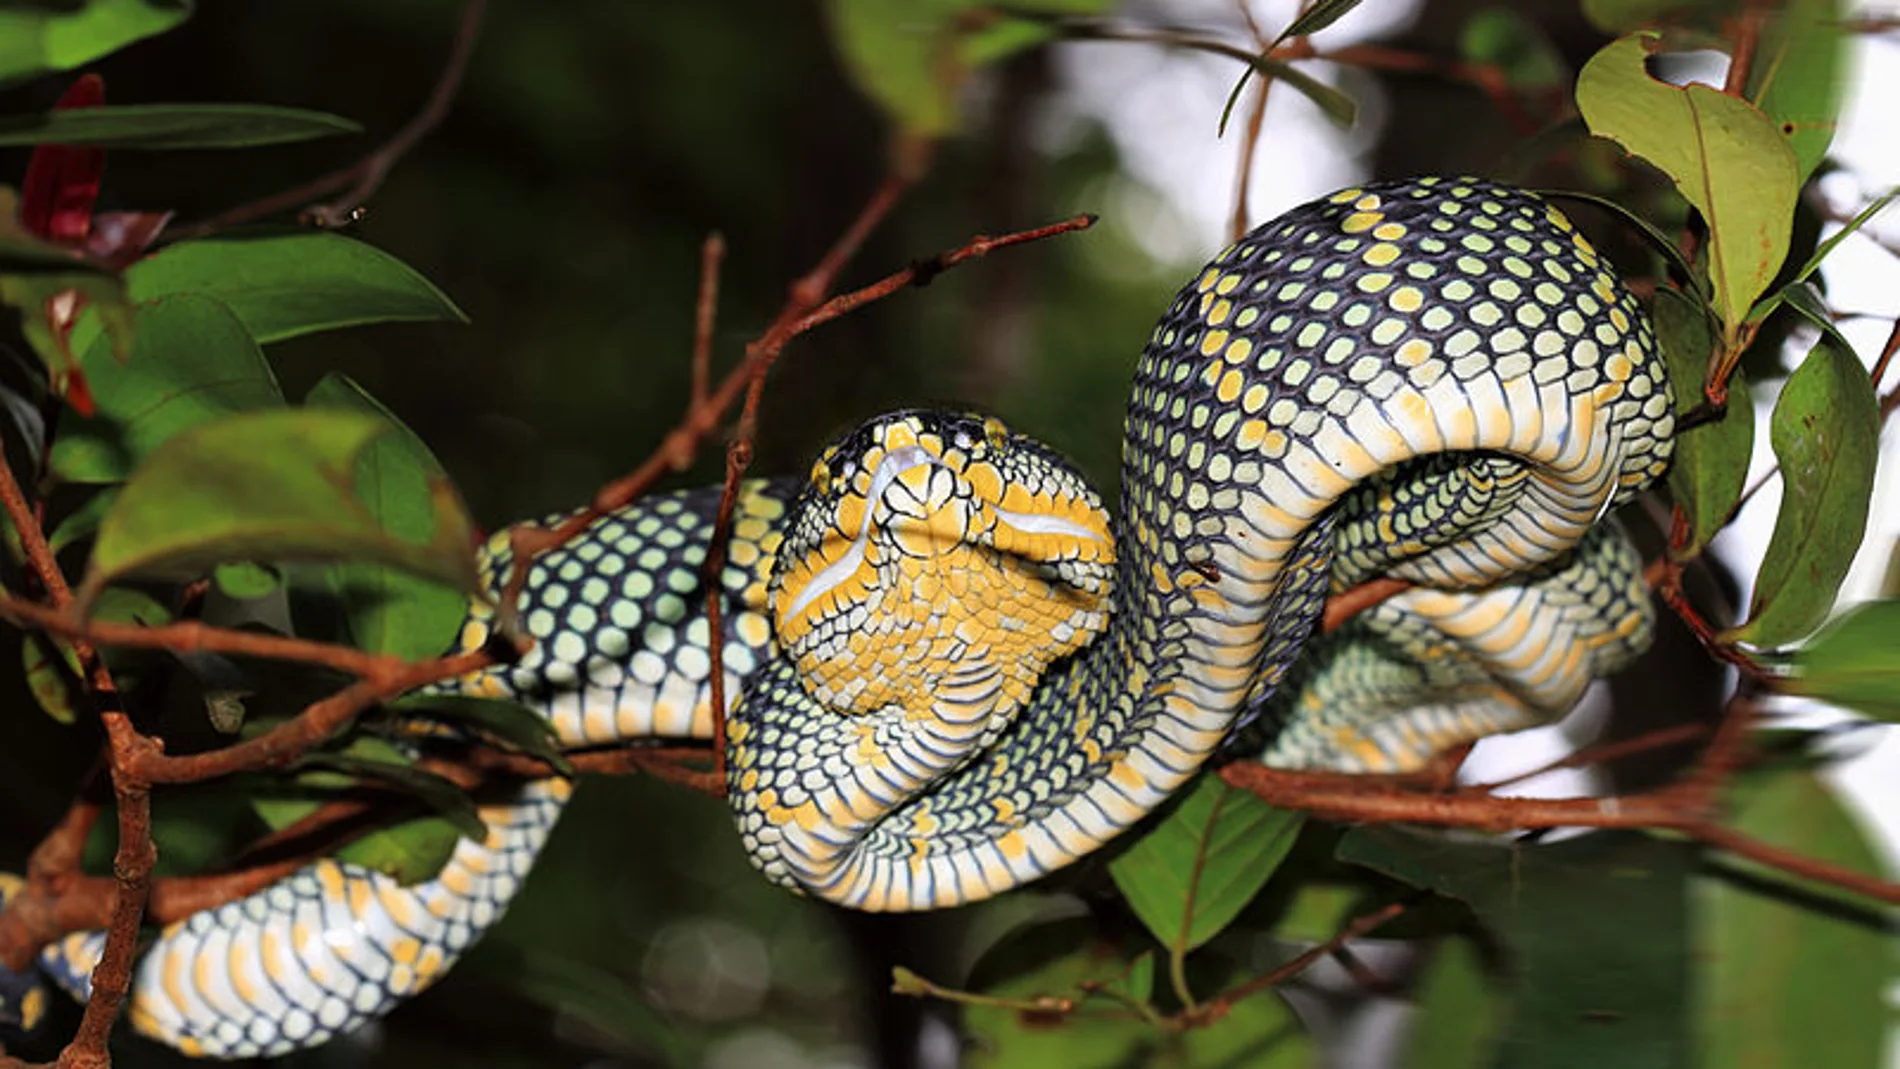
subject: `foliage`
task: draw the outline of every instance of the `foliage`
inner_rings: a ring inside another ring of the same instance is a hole
[[[957,919],[970,969],[949,987],[922,979],[923,961],[891,961],[896,992],[958,1002],[971,1065],[1319,1065],[1326,1052],[1299,955],[1352,957],[1341,926],[1369,916],[1416,954],[1416,975],[1384,980],[1417,1005],[1405,1061],[1419,1066],[1780,1064],[1813,1052],[1806,1031],[1825,1018],[1829,1064],[1871,1065],[1890,1020],[1880,996],[1894,973],[1886,915],[1662,830],[1599,831],[1557,842],[1484,840],[1383,826],[1337,830],[1208,774],[1100,863],[1057,879],[1065,916],[1013,895]],[[468,322],[461,306],[421,272],[365,240],[322,230],[247,226],[174,241],[164,213],[95,212],[105,152],[259,148],[356,132],[358,124],[320,110],[230,103],[106,105],[83,81],[59,105],[0,116],[0,146],[39,146],[21,190],[0,189],[0,293],[35,364],[2,383],[8,462],[43,503],[53,550],[85,567],[78,600],[95,624],[241,623],[259,633],[344,643],[368,654],[414,662],[447,649],[475,592],[477,523],[450,471],[481,474],[432,453],[425,405],[414,431],[364,383],[386,368],[352,360],[350,327]],[[1827,253],[1886,204],[1884,197],[1806,256],[1802,193],[1826,165],[1850,34],[1831,0],[1795,0],[1738,38],[1739,0],[1585,0],[1581,10],[1604,34],[1537,144],[1575,157],[1539,165],[1636,224],[1625,273],[1643,276],[1681,427],[1669,482],[1665,585],[1678,585],[1746,500],[1756,397],[1774,397],[1767,435],[1785,490],[1743,614],[1697,632],[1720,656],[1751,668],[1750,687],[1807,696],[1888,721],[1900,716],[1895,601],[1829,614],[1864,538],[1885,411],[1861,358],[1835,328],[1822,289]],[[827,917],[753,879],[731,843],[690,842],[695,824],[636,818],[651,841],[704,860],[706,878],[629,850],[563,845],[516,918],[470,958],[468,972],[530,1005],[559,1010],[597,1046],[675,1064],[698,1063],[731,1022],[674,1009],[636,958],[663,935],[649,917],[597,937],[567,905],[624,896],[659,917],[727,907],[759,921],[780,976],[723,978],[793,1007],[794,1025],[835,1037],[856,1027],[832,946],[793,945]],[[153,835],[173,863],[220,864],[232,838],[286,828],[330,802],[391,792],[414,804],[342,847],[340,855],[412,883],[434,875],[461,837],[484,834],[476,800],[393,741],[421,714],[502,750],[568,769],[538,716],[505,702],[409,697],[272,770],[212,784],[158,815]],[[827,1],[821,24],[844,72],[901,139],[956,144],[972,87],[1009,59],[1087,39],[1207,49],[1206,37],[1167,29],[1124,35],[1104,0],[1023,3]],[[207,745],[266,735],[312,702],[312,676],[214,654],[114,651],[108,663],[134,700],[163,711],[165,731]],[[0,86],[83,68],[187,20],[188,2],[91,0],[0,12]],[[1864,836],[1807,761],[1761,762],[1721,785],[1731,829],[1864,874],[1880,868]],[[1244,64],[1228,106],[1268,80],[1293,88],[1345,123],[1357,112],[1351,94],[1307,72],[1327,55],[1304,40],[1352,17],[1354,2],[1311,3],[1293,24],[1212,50]],[[1461,54],[1522,100],[1563,97],[1571,73],[1534,15],[1496,4],[1454,29]],[[58,738],[86,730],[85,664],[66,637],[23,627],[14,662]],[[518,348],[513,382],[562,379],[560,362],[600,338],[510,328],[505,286],[477,301],[477,333]],[[553,64],[518,92],[541,137],[567,145],[602,103],[567,89]],[[1659,79],[1655,60],[1689,46],[1747,40],[1747,77],[1731,90]],[[1146,308],[1153,287],[1065,261],[1049,282],[1051,303]],[[1034,398],[1049,411],[1125,376],[1091,336],[1068,346],[1061,397]],[[642,251],[641,263],[587,266],[643,297],[665,288],[680,266]],[[570,271],[589,249],[543,250],[558,206],[526,208],[526,244]],[[664,393],[664,345],[602,373]],[[1808,347],[1790,372],[1766,346],[1793,327]],[[421,1025],[392,1029],[392,1051],[431,1049]],[[657,788],[620,784],[615,805],[653,806]],[[479,383],[453,365],[427,382],[434,391]],[[759,167],[737,196],[756,201],[776,178]],[[594,830],[620,832],[628,817],[599,803]],[[641,436],[662,402],[611,426]],[[176,156],[205,172],[247,155]],[[578,391],[609,407],[615,390],[589,381]],[[554,48],[523,25],[518,46]],[[716,984],[718,954],[696,960]]]

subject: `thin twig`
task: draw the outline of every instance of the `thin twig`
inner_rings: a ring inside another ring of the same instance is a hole
[[[706,405],[710,381],[710,365],[717,314],[720,269],[726,249],[723,236],[716,231],[707,236],[702,245],[698,296],[696,301],[694,342],[692,353],[690,406],[695,409]]]
[[[399,657],[369,653],[342,645],[257,632],[217,627],[192,620],[154,626],[77,617],[68,609],[54,609],[0,592],[0,617],[23,627],[29,626],[71,640],[82,640],[97,645],[169,650],[175,652],[216,652],[316,665],[362,677],[381,678],[400,670],[406,663]]]
[[[1299,954],[1274,969],[1211,998],[1190,1018],[1183,1022],[1195,1026],[1204,1026],[1217,1022],[1228,1014],[1236,1003],[1252,995],[1292,980],[1323,958],[1334,953],[1351,941],[1365,936],[1399,916],[1426,895],[1419,892],[1352,920],[1330,939]]]
[[[351,165],[279,193],[248,202],[197,223],[165,231],[168,242],[196,238],[309,204],[303,218],[312,224],[327,228],[338,228],[355,221],[364,202],[375,193],[396,163],[443,120],[456,97],[477,41],[486,8],[486,0],[467,0],[461,13],[450,53],[433,89],[421,110],[381,146]],[[328,204],[310,204],[311,200],[348,187],[348,192]]]

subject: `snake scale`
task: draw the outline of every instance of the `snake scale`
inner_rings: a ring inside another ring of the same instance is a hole
[[[1415,768],[1446,747],[1561,716],[1594,677],[1620,669],[1647,644],[1651,610],[1633,549],[1606,515],[1665,469],[1673,435],[1671,394],[1643,314],[1607,265],[1560,212],[1536,196],[1472,179],[1421,178],[1341,191],[1270,221],[1217,256],[1170,303],[1142,354],[1128,404],[1117,516],[1061,456],[981,415],[919,410],[876,417],[827,448],[804,479],[743,485],[722,587],[730,804],[748,852],[768,878],[807,894],[864,910],[925,910],[989,897],[1069,865],[1140,821],[1225,748],[1286,768],[1389,771]],[[137,1029],[196,1056],[237,1057],[311,1046],[378,1016],[439,976],[505,909],[554,823],[571,785],[550,778],[482,811],[488,837],[462,841],[439,876],[410,888],[360,867],[325,859],[263,891],[167,927],[140,959],[129,1014]],[[564,747],[711,735],[709,631],[700,576],[719,492],[696,490],[644,498],[532,563],[520,610],[536,646],[516,664],[484,670],[442,689],[519,699],[544,713]],[[1380,574],[1416,584],[1321,640],[1313,635],[1326,596]],[[83,999],[104,937],[81,932],[46,950],[39,969]],[[0,993],[15,1024],[36,1014],[30,976],[2,975]],[[478,604],[464,623],[461,647],[483,644],[492,621]],[[510,566],[504,536],[484,551],[494,581]]]

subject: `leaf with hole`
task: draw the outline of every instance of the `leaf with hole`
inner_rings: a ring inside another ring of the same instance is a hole
[[[1592,133],[1612,140],[1665,173],[1709,226],[1711,301],[1722,322],[1725,342],[1733,342],[1754,301],[1775,276],[1787,254],[1793,215],[1800,182],[1795,156],[1771,119],[1746,102],[1699,83],[1678,88],[1650,77],[1645,64],[1660,37],[1651,31],[1626,36],[1599,51],[1582,70],[1576,88],[1577,105]]]
[[[1826,618],[1862,540],[1872,494],[1879,435],[1879,408],[1866,369],[1836,334],[1825,333],[1785,384],[1771,416],[1770,440],[1782,474],[1783,494],[1767,550],[1757,572],[1747,623],[1723,637],[1761,647],[1786,645],[1808,634]]]
[[[1439,834],[1376,826],[1353,829],[1340,842],[1338,858],[1469,903],[1481,924],[1502,939],[1510,965],[1511,1004],[1502,1025],[1498,1063],[1526,1069],[1561,1066],[1616,1066],[1620,1069],[1675,1069],[1690,1062],[1687,981],[1690,970],[1688,880],[1697,852],[1692,844],[1659,840],[1632,831],[1596,832],[1554,844],[1529,846],[1458,842]]]
[[[1755,414],[1746,379],[1739,370],[1731,374],[1726,408],[1719,419],[1681,432],[1675,440],[1676,456],[1667,476],[1671,493],[1689,520],[1689,544],[1671,550],[1684,558],[1696,555],[1724,525],[1743,494],[1753,447]],[[1678,418],[1703,400],[1701,389],[1715,344],[1707,319],[1691,297],[1667,288],[1657,290],[1651,311],[1652,324],[1676,394]]]
[[[80,598],[90,600],[108,583],[133,575],[189,580],[226,561],[367,561],[387,565],[471,593],[481,586],[474,562],[474,527],[453,487],[444,480],[429,485],[431,529],[425,540],[404,539],[379,523],[362,497],[359,462],[366,447],[389,431],[386,421],[353,411],[279,410],[234,415],[180,432],[154,451],[125,484],[101,524]]]
[[[451,645],[468,610],[466,594],[391,566],[350,560],[300,574],[319,579],[326,602],[339,613],[353,643],[366,650],[414,659],[436,656]],[[448,475],[421,439],[388,410],[348,377],[333,372],[318,383],[306,398],[306,407],[359,412],[383,420],[389,431],[366,446],[357,460],[358,495],[372,519],[397,537],[414,541],[428,540],[435,523],[432,487],[447,484]]]
[[[1895,636],[1900,635],[1900,601],[1882,600],[1853,607],[1796,651],[1788,689],[1889,722],[1900,722],[1900,644],[1895,644]]]
[[[1204,775],[1181,798],[1178,804],[1109,864],[1110,874],[1135,913],[1162,944],[1178,954],[1201,946],[1227,926],[1275,872],[1296,840],[1305,815],[1271,807],[1249,792],[1231,787],[1217,776]]]

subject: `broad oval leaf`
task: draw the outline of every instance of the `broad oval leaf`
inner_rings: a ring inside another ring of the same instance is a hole
[[[225,304],[203,295],[183,294],[136,308],[133,347],[128,360],[118,360],[105,340],[96,340],[85,350],[80,364],[91,386],[96,412],[92,419],[72,420],[62,427],[51,453],[51,471],[70,482],[110,482],[126,477],[140,461],[178,433],[233,412],[281,406],[284,401],[275,376],[245,327]]]
[[[1862,539],[1872,493],[1879,434],[1878,404],[1866,369],[1837,336],[1825,333],[1785,384],[1772,414],[1769,437],[1783,476],[1783,495],[1769,544],[1757,574],[1747,624],[1723,637],[1763,647],[1785,645],[1807,635],[1826,618]]]
[[[1629,1069],[1676,1069],[1690,1062],[1687,983],[1689,969],[1687,880],[1696,848],[1627,831],[1597,832],[1551,845],[1513,846],[1458,842],[1439,834],[1376,826],[1353,829],[1340,841],[1338,858],[1468,902],[1481,922],[1503,940],[1510,960],[1512,998],[1503,1030],[1500,1062],[1521,1069],[1601,1065]]]
[[[377,322],[432,320],[467,322],[467,317],[445,294],[412,268],[370,244],[325,231],[287,231],[271,229],[230,234],[171,245],[131,266],[124,276],[132,299],[142,302],[185,292],[212,296],[228,305],[261,345],[310,333]]]
[[[360,132],[360,125],[335,115],[301,109],[249,104],[177,104],[108,106],[51,111],[40,114],[0,118],[0,147],[58,144],[92,145],[122,150],[164,150],[250,147],[308,140],[319,137]]]
[[[51,5],[0,5],[0,85],[45,74],[80,67],[139,40],[173,28],[187,18],[193,9],[190,0],[84,0],[78,3]]]
[[[184,431],[157,449],[126,483],[101,524],[81,597],[90,600],[107,583],[132,574],[188,579],[228,560],[365,560],[391,566],[471,592],[481,585],[474,564],[474,527],[457,493],[444,479],[430,486],[432,528],[425,542],[402,539],[377,522],[362,499],[358,463],[365,448],[388,430],[388,423],[369,415],[345,411],[285,410],[235,415]]]
[[[1900,645],[1894,641],[1900,634],[1900,600],[1883,600],[1854,607],[1799,649],[1794,656],[1794,678],[1788,682],[1791,690],[1886,721],[1900,721]]]
[[[462,593],[392,567],[365,562],[344,562],[297,574],[321,578],[321,597],[339,613],[353,643],[366,650],[415,659],[436,656],[450,646],[467,611],[468,599]],[[374,521],[397,537],[417,541],[428,540],[435,522],[432,486],[447,482],[447,474],[424,443],[385,407],[347,377],[334,373],[322,379],[306,398],[306,407],[356,411],[382,419],[390,430],[365,447],[357,462],[358,496]]]
[[[1653,79],[1644,64],[1659,36],[1651,31],[1626,36],[1598,52],[1579,75],[1576,92],[1579,109],[1592,133],[1610,139],[1660,169],[1703,217],[1709,226],[1712,303],[1724,324],[1724,341],[1733,341],[1753,303],[1776,274],[1787,254],[1800,179],[1795,156],[1772,121],[1749,103],[1696,83],[1680,88]]]
[[[1885,996],[1896,976],[1896,946],[1889,914],[1792,882],[1786,875],[1725,857],[1711,859],[1697,885],[1695,1006],[1703,1066],[1880,1066],[1893,1015]],[[1741,833],[1868,874],[1881,871],[1875,852],[1848,812],[1811,771],[1778,770],[1742,776],[1730,800],[1728,823]]]
[[[1269,879],[1294,845],[1305,814],[1270,806],[1251,793],[1228,786],[1219,776],[1204,775],[1160,821],[1109,863],[1110,874],[1133,910],[1161,943],[1177,954],[1199,947],[1224,929]]]
[[[1676,456],[1667,478],[1676,503],[1682,507],[1690,522],[1690,543],[1676,552],[1693,557],[1722,528],[1739,501],[1745,484],[1754,442],[1754,411],[1746,380],[1739,370],[1730,375],[1726,410],[1720,419],[1683,431],[1676,439]],[[1714,344],[1708,321],[1692,299],[1672,289],[1659,289],[1652,306],[1652,321],[1676,394],[1680,415],[1703,400],[1700,384],[1705,380]]]
[[[1805,181],[1823,160],[1836,130],[1845,79],[1849,38],[1845,5],[1836,0],[1792,0],[1767,13],[1767,25],[1755,49],[1744,94],[1774,121],[1796,156],[1799,180]]]

